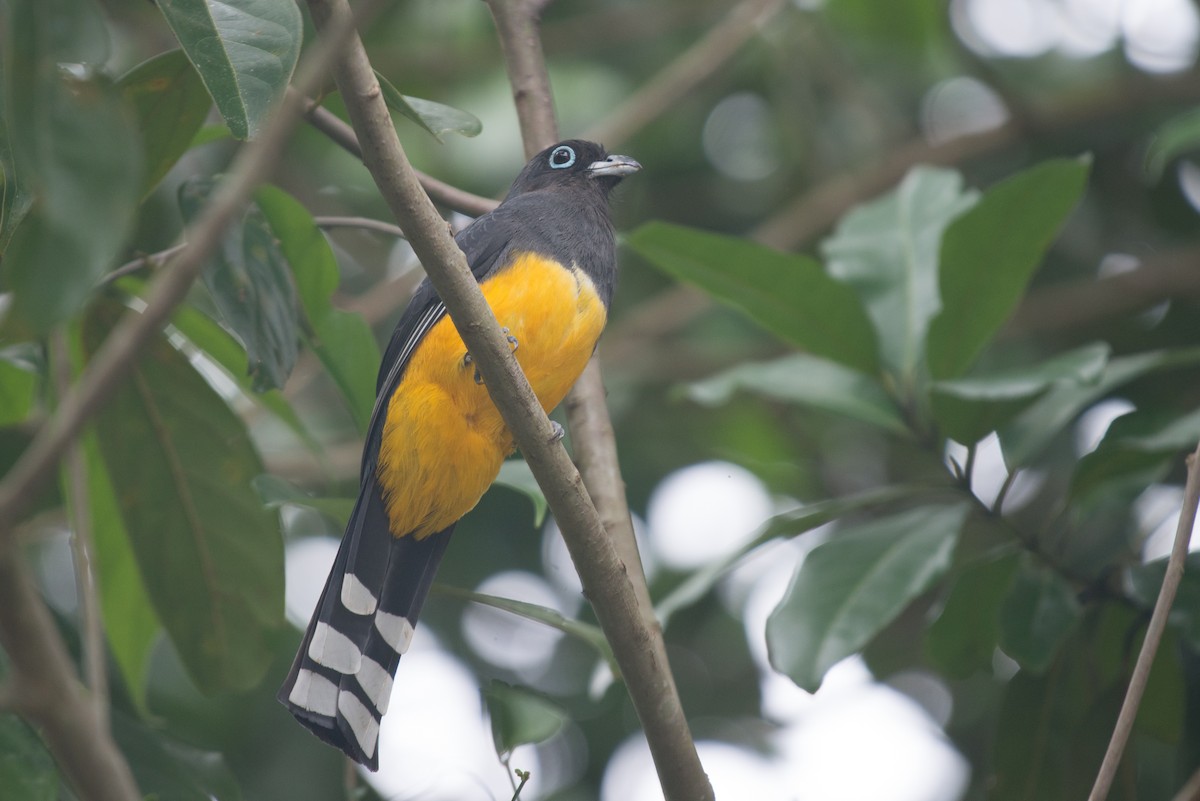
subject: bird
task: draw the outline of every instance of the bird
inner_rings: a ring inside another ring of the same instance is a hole
[[[516,447],[441,299],[426,278],[398,321],[382,359],[361,461],[359,493],[323,591],[277,699],[311,732],[372,771],[378,770],[378,738],[400,657],[409,646],[424,601],[457,522],[476,505]],[[606,320],[617,277],[615,236],[609,210],[609,194],[622,179],[642,168],[632,157],[610,154],[598,143],[576,139],[559,142],[530,158],[497,208],[475,219],[455,237],[537,398],[547,414],[562,401],[592,356]]]

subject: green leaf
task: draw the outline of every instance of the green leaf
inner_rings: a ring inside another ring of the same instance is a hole
[[[94,565],[105,634],[109,647],[136,707],[143,715],[147,715],[146,681],[151,651],[162,629],[146,591],[123,519],[112,481],[102,455],[97,433],[89,427],[80,439],[86,482],[87,515],[90,523],[94,552]],[[77,379],[84,369],[85,357],[81,326],[73,322],[67,331],[71,375]]]
[[[705,596],[723,575],[750,553],[776,539],[796,537],[845,515],[912,496],[923,489],[899,484],[857,494],[804,505],[798,509],[779,514],[767,521],[758,535],[732,553],[707,565],[692,573],[655,606],[655,614],[665,629],[676,612],[693,604]]]
[[[139,788],[147,799],[161,799],[165,801],[240,801],[243,797],[234,775],[220,753],[199,749],[174,739],[162,732],[154,731],[118,711],[114,711],[112,718],[113,735],[118,747],[129,763]]]
[[[1160,181],[1168,164],[1174,159],[1196,149],[1200,144],[1200,109],[1192,109],[1168,120],[1160,126],[1151,141],[1146,153],[1143,170],[1147,179],[1152,182]]]
[[[482,132],[482,123],[477,117],[465,111],[433,101],[403,95],[382,75],[376,70],[375,75],[380,85],[384,99],[389,109],[402,115],[429,133],[441,143],[441,133],[452,132],[466,137],[475,137]]]
[[[331,300],[340,280],[337,262],[324,234],[316,225],[307,209],[290,195],[274,187],[263,187],[256,195],[256,201],[263,212],[291,269],[299,299],[312,329],[310,345],[342,393],[360,434],[366,431],[375,400],[374,385],[381,357],[371,329],[359,315],[341,311],[333,307]]]
[[[23,170],[18,170],[12,151],[6,110],[3,102],[3,84],[0,82],[0,259],[4,255],[13,233],[32,207],[34,199],[26,181]]]
[[[7,4],[6,72],[21,79],[8,81],[6,118],[13,162],[20,165],[19,183],[33,204],[14,231],[3,256],[4,281],[14,294],[11,316],[35,333],[44,333],[76,312],[121,250],[131,229],[140,194],[142,158],[132,116],[119,92],[99,74],[81,80],[59,71],[59,62],[77,63],[108,49],[104,23],[90,3],[43,2]]]
[[[270,112],[283,95],[297,62],[303,37],[302,17],[295,3],[288,0],[227,0],[219,3],[214,0],[159,0],[158,5],[230,129],[238,139],[256,137]]]
[[[1099,380],[1109,356],[1109,347],[1103,343],[1095,343],[1051,358],[1035,365],[1015,367],[989,374],[933,382],[930,387],[931,408],[935,419],[945,434],[959,442],[969,444],[976,442],[1011,419],[1058,381],[1088,385]]]
[[[540,527],[544,521],[548,508],[548,504],[540,487],[524,459],[510,459],[503,462],[498,475],[494,483],[518,492],[530,500],[534,508],[534,525]]]
[[[298,355],[299,309],[295,286],[279,243],[258,206],[252,203],[239,225],[233,225],[226,231],[220,250],[202,274],[201,278],[223,320],[244,345],[249,358],[252,383],[256,391],[279,388],[287,381]],[[208,179],[192,179],[181,185],[179,192],[180,205],[186,219],[193,220],[200,214],[214,185]]]
[[[1200,409],[1180,416],[1162,417],[1161,413],[1135,412],[1121,416],[1113,421],[1098,447],[1080,459],[1071,478],[1070,497],[1086,504],[1098,494],[1110,494],[1119,491],[1131,497],[1163,477],[1181,450],[1193,450],[1200,439]]]
[[[1023,668],[1034,673],[1041,673],[1049,667],[1062,645],[1074,630],[1082,615],[1082,609],[1071,586],[1053,570],[1026,559],[1021,565],[1001,606],[1000,617],[1000,647]]]
[[[844,529],[808,554],[794,576],[783,600],[768,619],[766,634],[771,664],[805,689],[815,693],[829,667],[860,650],[948,568],[968,508],[964,505],[927,506]]]
[[[39,737],[25,722],[15,715],[0,713],[0,786],[5,793],[4,797],[20,801],[57,801],[60,797],[60,781],[54,761],[43,745]]]
[[[962,190],[962,177],[954,171],[919,166],[910,172],[895,190],[850,212],[841,221],[833,236],[821,245],[829,275],[855,288],[877,330],[883,363],[907,388],[913,385],[925,350],[925,338],[929,323],[938,310],[938,254],[943,232],[948,224],[976,202],[978,193]]]
[[[0,427],[21,423],[27,419],[33,406],[38,382],[37,366],[28,358],[28,349],[22,346],[0,347]]]
[[[985,779],[992,789],[986,797],[1000,801],[1060,801],[1071,798],[1086,798],[1115,721],[1122,694],[1112,688],[1096,688],[1087,643],[1074,641],[1043,676],[1019,671],[1005,686],[994,736],[993,775]]]
[[[886,3],[877,3],[872,0],[831,0],[824,5],[821,13],[833,26],[846,32],[852,42],[871,41],[885,48],[890,56],[899,51],[923,59],[929,58],[929,54],[949,39],[944,5],[936,0],[892,0]]]
[[[947,227],[941,246],[939,282],[942,309],[930,325],[928,336],[928,361],[931,376],[938,379],[958,377],[967,369],[1011,314],[1046,250],[1083,193],[1090,167],[1090,158],[1050,160],[1006,180],[988,190],[978,203]]]
[[[1017,554],[1008,553],[965,567],[954,581],[939,614],[927,630],[925,650],[931,662],[948,677],[962,679],[990,668],[999,637],[1000,608],[1014,577],[1018,563]]]
[[[1192,649],[1200,651],[1200,552],[1188,554],[1182,579],[1168,618],[1169,624],[1175,627]],[[1146,610],[1152,609],[1157,599],[1166,571],[1167,559],[1163,558],[1129,569],[1129,576],[1132,597]]]
[[[1152,371],[1190,365],[1200,361],[1200,348],[1154,351],[1110,359],[1098,381],[1091,384],[1058,384],[998,431],[1006,464],[1010,470],[1027,465],[1042,453],[1052,440],[1086,408],[1118,387]]]
[[[875,332],[853,291],[827,275],[815,261],[801,256],[781,253],[746,240],[653,221],[640,227],[624,240],[635,251],[669,275],[695,284],[723,302],[740,310],[774,334],[814,354],[872,375],[879,369]]]
[[[277,508],[283,505],[294,505],[307,507],[316,510],[340,527],[344,527],[351,516],[356,500],[349,498],[325,498],[312,496],[282,478],[268,474],[254,477],[251,483],[263,504],[270,508]]]
[[[211,106],[211,100],[201,80],[182,50],[173,50],[155,57],[136,67],[121,78],[118,85],[135,112],[143,145],[144,171],[142,190],[143,199],[155,188],[170,169],[189,148],[203,124]]]
[[[82,440],[87,476],[87,494],[95,551],[96,569],[105,634],[111,651],[137,709],[144,715],[148,713],[146,694],[150,655],[162,629],[141,574],[106,465],[95,432],[91,430]]]
[[[439,594],[496,608],[554,628],[576,638],[593,647],[608,665],[615,677],[620,677],[620,672],[610,645],[604,634],[598,626],[567,618],[555,610],[535,604],[479,593],[434,582],[432,588]]]
[[[267,639],[283,621],[283,549],[278,527],[256,497],[249,482],[264,470],[240,421],[165,337],[152,340],[131,374],[99,414],[96,428],[102,454],[149,598],[195,684],[205,692],[248,689],[260,680],[271,658]],[[84,348],[92,354],[120,315],[119,306],[98,303],[84,323]]]
[[[524,688],[516,687],[493,679],[483,690],[483,696],[489,715],[496,754],[502,757],[522,745],[544,742],[558,732],[567,720],[565,712],[555,704]]]
[[[750,392],[769,399],[805,405],[842,415],[883,428],[894,433],[906,435],[910,432],[898,409],[880,384],[872,377],[821,358],[800,353],[790,355],[768,362],[742,364],[687,386],[687,396],[693,401],[708,406],[724,404],[739,390]]]

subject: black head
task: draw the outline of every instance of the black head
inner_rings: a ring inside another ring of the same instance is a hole
[[[511,186],[508,197],[528,192],[562,187],[595,192],[604,197],[624,177],[641,169],[640,164],[629,157],[618,155],[609,155],[601,145],[583,140],[566,140],[550,147],[535,155],[527,164]]]

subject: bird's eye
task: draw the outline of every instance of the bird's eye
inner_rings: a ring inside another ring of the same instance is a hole
[[[576,153],[570,146],[562,145],[554,149],[549,156],[549,163],[552,169],[563,169],[568,168],[574,164],[576,160]]]

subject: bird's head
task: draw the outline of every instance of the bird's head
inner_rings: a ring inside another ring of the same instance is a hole
[[[559,187],[570,187],[590,189],[605,195],[624,177],[641,169],[641,164],[626,156],[608,154],[601,145],[585,140],[566,140],[543,150],[530,160],[513,183],[507,197],[511,197],[528,192]]]

